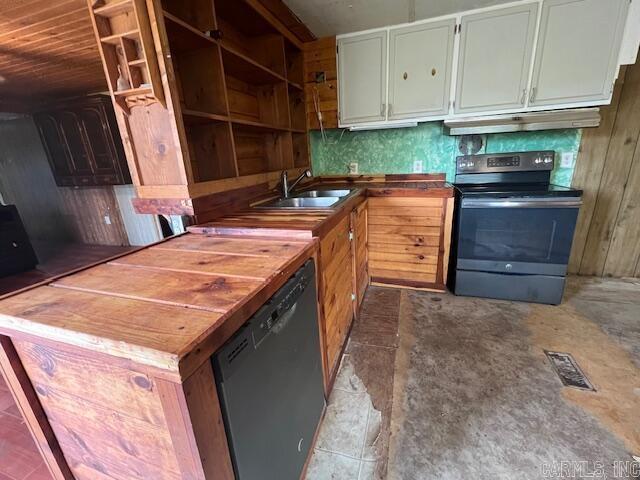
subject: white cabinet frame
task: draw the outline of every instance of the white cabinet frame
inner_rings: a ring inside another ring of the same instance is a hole
[[[605,105],[610,103],[612,94],[604,100],[595,101],[548,105],[532,105],[529,101],[539,40],[540,20],[545,0],[521,0],[512,2],[414,22],[340,35],[336,36],[339,41],[346,38],[379,32],[387,32],[387,53],[388,49],[390,31],[395,29],[423,24],[439,22],[454,19],[457,26],[453,49],[451,80],[449,107],[447,113],[440,115],[428,115],[394,120],[385,115],[383,119],[376,121],[344,121],[339,117],[339,128],[346,128],[353,127],[389,128],[406,125],[408,121],[419,122],[454,119],[477,116],[495,115],[509,113],[543,111],[553,109],[563,109]],[[530,57],[529,77],[527,81],[527,88],[526,103],[524,107],[485,111],[464,112],[456,113],[454,109],[457,87],[458,67],[460,44],[460,24],[463,16],[478,14],[531,4],[538,4],[533,45]],[[624,33],[625,43],[634,44],[634,26],[628,22]],[[389,55],[386,53],[387,69],[386,103],[389,104]],[[629,52],[621,57],[625,46],[619,45],[620,49],[616,54],[616,59],[624,60],[629,58]],[[340,61],[338,52],[337,64],[338,78],[340,75]],[[617,77],[619,68],[614,68],[613,77]],[[633,0],[634,4],[640,0]],[[341,106],[339,101],[338,110]]]

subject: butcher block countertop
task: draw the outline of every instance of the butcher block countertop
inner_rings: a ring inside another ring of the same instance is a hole
[[[349,212],[367,197],[413,197],[450,198],[454,196],[454,188],[446,182],[444,174],[410,174],[404,175],[352,176],[333,176],[315,177],[299,190],[330,189],[354,189],[350,196],[331,209],[282,209],[244,208],[222,216],[212,221],[189,227],[189,231],[194,233],[217,234],[248,234],[302,239],[321,236],[332,228],[345,212]],[[266,198],[257,200],[254,205],[264,202]],[[268,198],[276,198],[272,195]]]
[[[68,275],[55,278],[49,283],[0,299],[0,334],[58,342],[125,359],[156,369],[179,379],[187,377],[228,339],[317,249],[316,239],[274,239],[185,234]]]

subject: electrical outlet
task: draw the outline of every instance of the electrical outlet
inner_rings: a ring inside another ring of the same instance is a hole
[[[356,162],[352,162],[348,164],[348,171],[350,175],[357,175],[358,173],[358,163]]]
[[[575,156],[573,152],[563,152],[561,156],[561,160],[560,165],[561,168],[573,168]]]
[[[423,171],[423,164],[422,160],[414,160],[413,165],[413,173],[422,173]]]

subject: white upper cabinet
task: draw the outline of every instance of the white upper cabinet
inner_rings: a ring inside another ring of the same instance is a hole
[[[455,34],[455,19],[426,23],[406,27],[391,29],[389,33],[389,74],[388,115],[389,121],[409,118],[423,118],[431,116],[442,116],[448,112],[451,83],[451,75]]]
[[[513,7],[462,16],[455,103],[454,113],[464,113],[521,109],[525,106],[538,9],[537,2]]]
[[[542,9],[530,100],[530,106],[546,106],[555,105],[604,103],[610,98],[618,63],[618,57],[625,24],[629,0],[545,0]]]
[[[338,39],[339,114],[341,124],[351,124],[367,122],[382,121],[386,119],[386,85],[387,63],[387,31],[379,31],[378,32],[346,37]]]

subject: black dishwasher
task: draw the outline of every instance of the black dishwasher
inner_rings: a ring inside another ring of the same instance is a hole
[[[236,477],[240,480],[298,480],[303,467],[325,404],[322,373],[316,298],[315,265],[310,259],[287,282],[212,358],[224,421]]]

